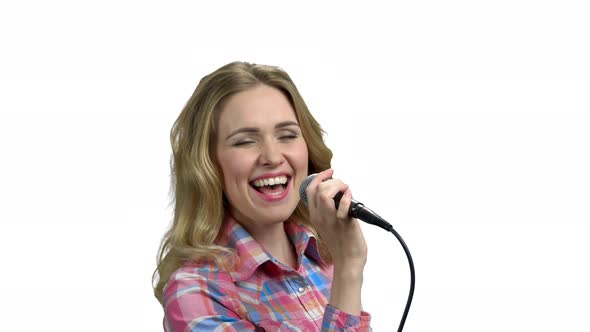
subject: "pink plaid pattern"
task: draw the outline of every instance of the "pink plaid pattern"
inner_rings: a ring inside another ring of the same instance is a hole
[[[338,331],[370,331],[370,315],[363,311],[360,316],[350,315],[328,304],[333,270],[333,266],[325,264],[320,257],[315,239],[306,227],[289,220],[283,225],[295,248],[298,256],[298,270],[293,269],[277,261],[248,234],[246,230],[227,214],[217,244],[234,249],[238,255],[239,261],[234,271],[228,273],[221,271],[212,263],[188,264],[178,269],[171,277],[164,290],[163,300],[165,313],[163,329],[167,332],[212,331],[227,332],[240,331],[321,331],[325,332]]]

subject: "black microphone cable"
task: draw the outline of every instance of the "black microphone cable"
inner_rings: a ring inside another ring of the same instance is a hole
[[[410,269],[411,278],[410,287],[409,293],[405,308],[398,328],[398,332],[402,332],[405,322],[406,318],[408,314],[413,297],[415,284],[415,273],[413,260],[408,248],[404,241],[398,233],[392,227],[390,231],[398,240],[402,246],[407,257]]]

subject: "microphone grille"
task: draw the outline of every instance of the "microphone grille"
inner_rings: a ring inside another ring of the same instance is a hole
[[[301,200],[306,207],[308,207],[308,201],[306,191],[306,189],[310,183],[316,175],[317,174],[312,174],[308,176],[302,181],[302,182],[299,188],[299,192]]]

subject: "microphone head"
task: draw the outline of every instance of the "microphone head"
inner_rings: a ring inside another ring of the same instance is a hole
[[[308,203],[306,191],[307,188],[310,183],[316,175],[317,174],[311,174],[303,180],[299,188],[299,192],[301,200],[306,207],[308,207]]]

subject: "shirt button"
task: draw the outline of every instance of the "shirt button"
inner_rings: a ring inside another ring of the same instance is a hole
[[[298,290],[299,293],[303,293],[304,292],[304,288],[303,287],[299,287]]]

